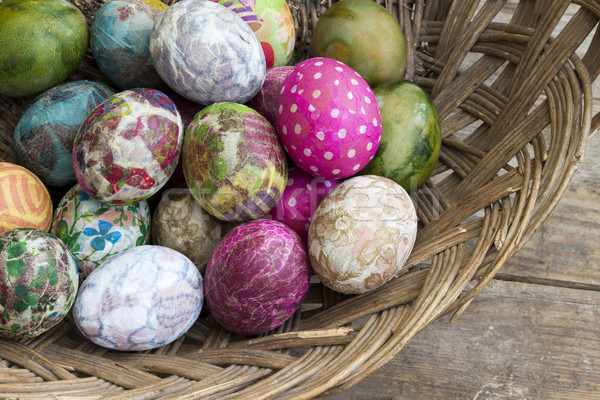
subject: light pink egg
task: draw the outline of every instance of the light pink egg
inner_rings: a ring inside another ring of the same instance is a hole
[[[311,175],[338,179],[348,177],[357,173],[371,160],[377,150],[381,136],[381,117],[375,96],[364,79],[348,66],[336,60],[318,57],[306,60],[298,64],[283,82],[277,102],[276,126],[283,145],[291,159],[303,170]]]
[[[308,231],[311,219],[315,211],[322,200],[339,182],[337,179],[329,179],[321,177],[315,177],[306,173],[293,165],[288,171],[288,176],[287,185],[283,193],[281,198],[275,207],[271,209],[271,214],[272,218],[284,223],[290,227],[307,243],[308,237]]]

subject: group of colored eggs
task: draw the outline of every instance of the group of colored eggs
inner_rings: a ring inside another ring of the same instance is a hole
[[[417,216],[408,192],[391,178],[365,174],[385,139],[382,101],[364,78],[396,85],[399,77],[383,78],[385,72],[361,72],[327,53],[287,67],[293,47],[293,21],[284,0],[279,5],[283,17],[265,16],[272,1],[261,2],[186,0],[169,7],[153,0],[113,0],[97,10],[91,29],[92,49],[99,67],[122,92],[96,82],[80,81],[57,85],[38,96],[24,113],[15,130],[15,152],[22,167],[0,163],[0,190],[8,205],[8,185],[19,185],[20,206],[13,202],[7,211],[13,219],[0,218],[0,260],[14,267],[0,274],[1,334],[8,337],[36,336],[59,322],[74,303],[73,315],[80,332],[98,345],[121,350],[142,350],[162,346],[184,334],[198,317],[205,298],[213,319],[235,334],[262,334],[280,325],[300,308],[313,273],[329,288],[352,295],[375,289],[393,278],[406,262],[416,239]],[[277,46],[259,36],[257,27],[272,26],[274,20],[284,24],[276,31]],[[45,185],[69,189],[53,212]],[[424,119],[421,105],[414,110],[415,120]],[[13,223],[15,217],[32,217],[26,223]],[[77,267],[85,280],[78,289]],[[157,202],[152,218],[148,199]],[[142,44],[130,42],[146,35]]]

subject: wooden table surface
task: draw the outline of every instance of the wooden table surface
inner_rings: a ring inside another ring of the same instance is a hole
[[[595,135],[589,142],[584,158],[567,191],[555,210],[528,243],[510,259],[490,285],[485,288],[456,322],[450,324],[449,317],[440,319],[420,333],[393,360],[346,392],[327,397],[331,400],[380,399],[430,400],[435,399],[600,399],[600,135]],[[600,111],[600,83],[597,79],[594,85],[595,112]]]

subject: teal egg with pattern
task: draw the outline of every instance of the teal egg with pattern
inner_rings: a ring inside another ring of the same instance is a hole
[[[31,228],[19,228],[0,233],[0,337],[15,339],[34,337],[46,332],[61,321],[73,305],[79,285],[76,263],[69,251],[62,241],[42,230]]]
[[[374,157],[360,174],[370,174],[382,176],[393,180],[409,192],[423,185],[430,176],[438,160],[441,146],[441,134],[439,118],[435,107],[428,95],[421,87],[414,83],[407,81],[396,82],[398,83],[384,84],[374,87],[373,90],[380,109],[382,121],[382,134],[380,144]]]

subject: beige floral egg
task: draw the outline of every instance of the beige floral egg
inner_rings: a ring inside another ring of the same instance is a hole
[[[209,214],[197,203],[189,190],[183,189],[171,189],[164,192],[157,206],[152,219],[151,236],[153,244],[171,248],[187,256],[198,268],[202,272],[206,266],[211,253],[223,234],[230,230],[233,224],[222,221]]]
[[[365,175],[351,178],[336,186],[323,200],[315,212],[309,231],[309,256],[313,270],[323,284],[335,291],[351,294],[363,293],[379,287],[394,277],[403,267],[414,246],[417,230],[417,217],[413,203],[404,189],[392,180],[374,175]]]

